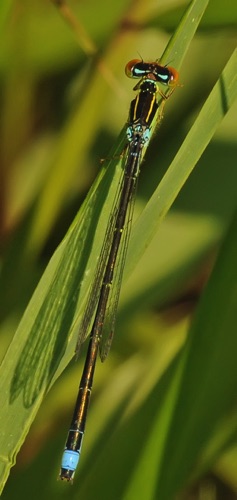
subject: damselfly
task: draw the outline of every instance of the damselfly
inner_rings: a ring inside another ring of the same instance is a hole
[[[107,357],[112,341],[123,271],[130,232],[133,208],[142,154],[149,142],[151,134],[151,126],[159,109],[158,98],[160,94],[163,103],[172,92],[178,80],[178,74],[176,70],[170,67],[160,65],[156,62],[150,63],[135,59],[127,64],[125,70],[128,77],[141,78],[135,88],[138,92],[136,98],[131,102],[127,130],[127,144],[124,170],[122,178],[108,223],[97,268],[80,328],[77,345],[77,350],[87,336],[91,323],[93,322],[89,337],[89,342],[86,359],[79,387],[78,395],[62,459],[60,478],[67,481],[72,481],[80,456],[92,386],[95,367],[99,349],[102,361]],[[162,83],[171,88],[170,92],[167,97],[159,88],[158,83]]]

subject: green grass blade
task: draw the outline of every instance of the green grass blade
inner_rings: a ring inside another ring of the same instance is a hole
[[[163,375],[157,382],[134,415],[131,415],[109,447],[111,461],[115,458],[116,442],[126,456],[123,465],[126,469],[134,463],[129,478],[124,485],[124,493],[120,496],[127,499],[140,497],[148,499],[159,498],[166,500],[176,498],[177,494],[193,476],[198,477],[206,469],[211,466],[218,455],[206,455],[206,451],[218,433],[222,423],[230,423],[230,414],[235,411],[237,374],[236,365],[237,340],[236,335],[237,309],[237,293],[236,289],[237,275],[237,213],[236,213],[228,232],[209,281],[203,295],[186,344]],[[126,450],[126,437],[131,436],[130,445],[133,451]],[[147,368],[155,366],[151,359],[147,359]],[[228,427],[225,431],[225,442],[229,440]],[[133,462],[127,458],[126,452],[133,455]],[[159,361],[159,353],[154,350],[154,354]],[[224,436],[220,447],[224,447]],[[116,476],[111,484],[116,484]],[[143,432],[139,432],[142,426]]]
[[[235,214],[211,277],[202,298],[185,348],[181,360],[182,374],[181,381],[169,431],[157,486],[157,490],[165,500],[172,498],[173,492],[181,488],[190,475],[192,470],[197,464],[216,431],[218,426],[235,406],[237,377],[236,362],[237,340],[236,334],[237,312],[237,292],[236,288],[237,278],[237,214]],[[169,470],[169,481],[165,481],[166,470]]]
[[[108,216],[107,207],[101,211],[109,196],[110,201],[115,194],[119,177],[121,173],[120,169],[114,170],[112,163],[109,170],[103,169],[97,181],[91,190],[90,195],[83,205],[75,221],[51,260],[26,310],[18,329],[1,366],[2,382],[5,391],[1,391],[1,418],[5,424],[5,428],[1,427],[1,446],[6,454],[2,455],[0,475],[3,481],[14,458],[16,443],[22,442],[46,390],[62,359],[61,371],[73,354],[75,342],[67,343],[67,335],[71,335],[78,326],[79,317],[84,305],[90,283],[94,273],[102,237],[104,233]],[[63,357],[67,347],[67,357]],[[114,176],[113,183],[110,179]]]
[[[188,177],[191,173],[224,117],[237,98],[237,50],[235,50],[205,103],[196,120],[164,177],[155,191],[138,220],[136,221],[129,246],[127,264],[126,268],[129,275],[143,253],[156,232],[162,220],[168,211]],[[142,242],[139,234],[143,235]]]
[[[207,6],[208,6],[209,0],[193,0],[188,7],[185,12],[174,35],[170,40],[162,56],[161,61],[167,63],[167,61],[171,61],[175,68],[179,69],[189,48],[189,44],[188,41],[191,41],[195,33],[203,15]]]

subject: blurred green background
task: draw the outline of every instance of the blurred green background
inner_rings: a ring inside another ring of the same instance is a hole
[[[100,159],[109,158],[111,148],[127,118],[130,100],[134,97],[133,84],[124,74],[124,67],[130,59],[141,57],[145,60],[155,60],[160,57],[177,26],[189,2],[181,1],[87,1],[70,0],[69,5],[85,31],[80,33],[79,40],[53,3],[46,0],[4,1],[0,5],[1,41],[1,136],[0,221],[1,249],[0,350],[3,357],[26,306],[50,258],[65,234],[101,167]],[[131,453],[133,446],[140,457],[139,440],[142,435],[142,443],[152,420],[159,395],[154,389],[184,342],[192,316],[214,264],[220,246],[236,208],[237,171],[236,166],[237,151],[236,102],[224,120],[175,202],[161,228],[132,274],[123,286],[115,339],[108,359],[104,365],[98,364],[81,460],[73,487],[56,481],[62,451],[79,381],[84,355],[84,347],[77,364],[73,360],[45,398],[19,455],[3,494],[3,498],[56,498],[107,499],[136,498],[130,487],[138,458]],[[235,47],[237,38],[237,3],[233,0],[211,0],[180,71],[180,86],[166,105],[164,118],[147,152],[140,176],[135,216],[142,210],[179,148]],[[222,453],[211,454],[210,464],[191,471],[177,499],[237,499],[237,446],[236,429],[223,440]],[[103,70],[90,53],[94,48],[103,56]],[[141,493],[138,499],[158,498],[155,492]],[[93,40],[95,46],[88,44],[87,35]]]

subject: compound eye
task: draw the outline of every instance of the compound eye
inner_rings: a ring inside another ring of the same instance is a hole
[[[138,71],[136,67],[139,63],[140,64],[143,62],[139,59],[133,59],[126,64],[125,68],[125,72],[126,76],[130,77],[131,78],[140,78],[139,69]]]
[[[169,69],[170,76],[168,84],[168,86],[175,86],[177,83],[179,79],[179,74],[177,70],[172,67],[167,67],[168,71]]]

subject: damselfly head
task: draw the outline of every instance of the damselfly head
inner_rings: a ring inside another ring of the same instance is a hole
[[[177,84],[179,78],[179,74],[177,70],[172,67],[162,65],[157,62],[145,62],[139,59],[133,59],[126,64],[125,71],[126,75],[131,78],[135,78],[152,80],[163,84],[170,87],[175,87]]]

